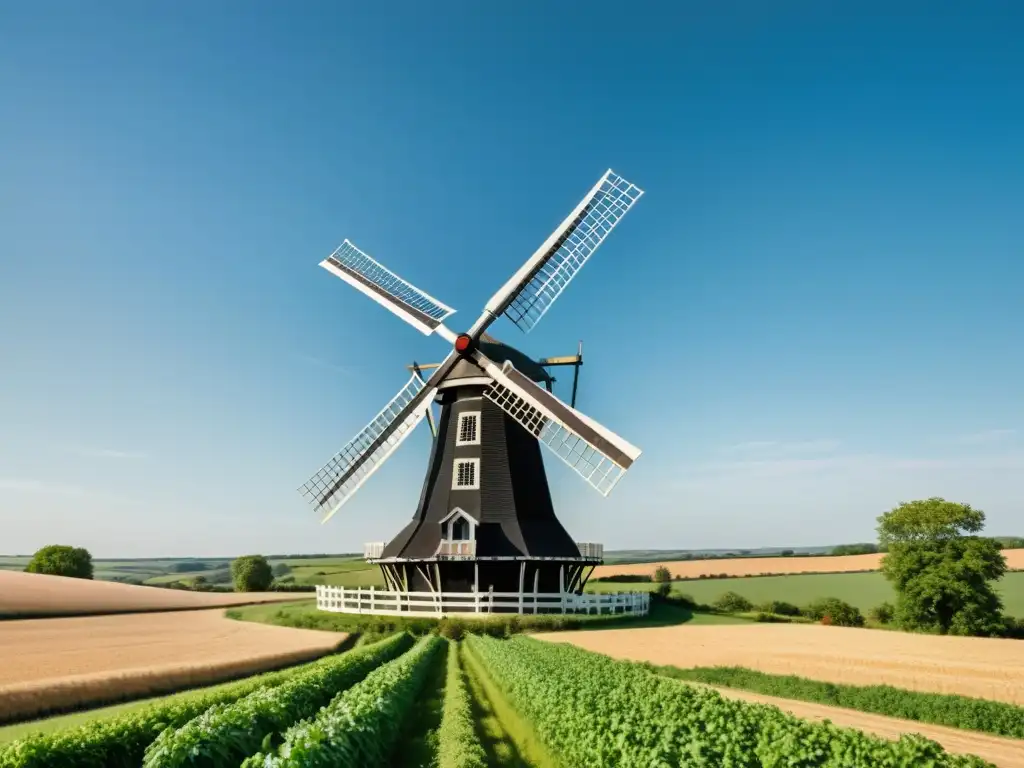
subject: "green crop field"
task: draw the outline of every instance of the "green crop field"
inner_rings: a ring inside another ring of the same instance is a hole
[[[773,600],[785,601],[803,606],[819,598],[835,597],[845,601],[865,612],[885,601],[895,602],[895,595],[891,586],[880,573],[839,573],[748,577],[725,579],[706,579],[673,581],[673,593],[691,596],[697,603],[712,604],[725,592],[735,592],[758,604]],[[1024,572],[1010,572],[998,584],[998,590],[1003,599],[1005,612],[1011,616],[1024,617]],[[650,583],[589,582],[586,591],[605,592],[651,591],[658,585]]]
[[[727,699],[715,692],[676,681],[643,666],[615,660],[563,644],[547,643],[521,636],[503,639],[474,634],[457,643],[429,632],[417,639],[404,632],[294,668],[136,705],[108,709],[96,715],[55,719],[48,727],[0,745],[0,768],[101,765],[152,768],[235,765],[245,768],[299,768],[312,765],[375,765],[474,768],[513,766],[583,768],[598,765],[683,765],[698,755],[702,764],[827,766],[930,765],[934,768],[992,768],[980,758],[948,754],[937,744],[912,734],[893,742],[850,729],[800,719],[775,708]]]

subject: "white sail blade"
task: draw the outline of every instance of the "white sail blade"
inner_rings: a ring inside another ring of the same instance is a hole
[[[524,332],[529,332],[539,321],[613,229],[643,194],[642,190],[609,169],[572,212],[513,277],[491,298],[479,323],[484,328],[502,312]]]
[[[563,403],[517,370],[507,361],[500,367],[478,352],[477,361],[495,381],[484,390],[484,395],[511,416],[603,495],[607,496],[618,481],[632,465],[641,453],[639,449],[606,428]]]
[[[390,456],[416,427],[427,413],[435,387],[426,388],[426,383],[415,373],[394,398],[346,445],[298,490],[323,516],[323,522],[330,518]]]
[[[337,250],[320,263],[321,266],[403,319],[425,335],[429,335],[441,327],[444,320],[456,311],[401,278],[359,249],[346,239]]]

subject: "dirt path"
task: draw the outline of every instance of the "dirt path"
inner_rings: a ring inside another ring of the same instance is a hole
[[[345,634],[287,628],[228,619],[218,610],[8,621],[0,624],[0,722],[41,713],[168,692],[203,685],[316,658],[336,648],[345,638]]]
[[[1024,705],[1024,642],[1019,640],[961,637],[945,637],[876,630],[789,624],[750,624],[742,625],[679,626],[540,634],[536,637],[554,642],[570,642],[583,648],[616,657],[686,668],[700,666],[740,666],[777,674],[792,674],[822,681],[862,685],[886,684],[905,689],[941,693],[952,693]]]
[[[976,755],[1002,768],[1024,768],[1024,741],[1004,738],[963,730],[886,717],[852,710],[762,695],[733,689],[714,687],[723,696],[744,701],[772,705],[803,719],[817,721],[828,719],[837,725],[856,729],[894,740],[905,734],[920,734],[939,743],[949,752]]]
[[[728,558],[708,560],[670,561],[636,564],[613,564],[598,566],[592,575],[596,578],[617,575],[652,575],[658,566],[664,566],[677,578],[697,578],[701,576],[724,574],[732,576],[871,571],[880,569],[882,554],[866,554],[866,555],[799,557]],[[1024,549],[1003,550],[1009,569],[1024,570]]]
[[[206,593],[26,573],[0,570],[0,617],[67,616],[209,608],[268,602],[293,601],[313,596],[305,593]]]

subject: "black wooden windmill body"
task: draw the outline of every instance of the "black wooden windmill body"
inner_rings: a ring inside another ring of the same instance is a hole
[[[412,520],[386,544],[367,545],[367,559],[380,565],[389,589],[396,592],[465,593],[580,592],[589,569],[603,561],[601,545],[576,543],[555,516],[540,448],[542,442],[605,496],[641,453],[638,448],[552,395],[548,366],[574,365],[573,407],[583,344],[575,357],[536,360],[484,333],[501,314],[528,333],[643,192],[609,170],[534,254],[489,301],[480,317],[465,333],[456,334],[443,323],[455,311],[397,276],[347,241],[320,265],[428,335],[435,333],[455,347],[439,365],[412,366],[412,377],[382,411],[299,490],[328,519],[348,500],[426,416],[435,436],[422,491]],[[435,425],[430,405],[438,403],[441,413]]]

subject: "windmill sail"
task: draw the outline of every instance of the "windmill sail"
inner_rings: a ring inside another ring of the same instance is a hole
[[[618,481],[640,455],[640,450],[598,423],[566,405],[518,371],[507,361],[501,368],[478,352],[478,361],[495,380],[484,391],[484,395],[511,416],[603,495],[607,496]]]
[[[524,332],[529,332],[538,322],[616,225],[643,194],[642,190],[609,169],[587,195],[514,276],[498,291],[487,305],[482,320],[484,328],[502,312]]]
[[[388,458],[421,421],[429,409],[432,393],[437,389],[414,374],[393,399],[346,445],[299,489],[303,496],[324,515],[323,522],[330,518]]]
[[[337,250],[320,263],[321,266],[403,319],[425,335],[433,333],[455,310],[440,302],[396,275],[346,239]]]

